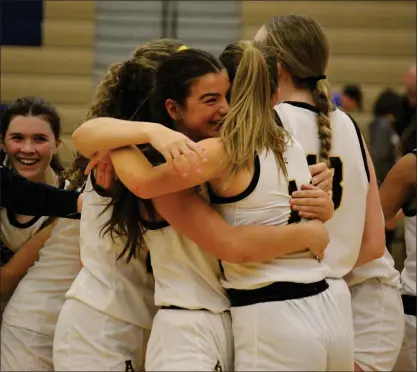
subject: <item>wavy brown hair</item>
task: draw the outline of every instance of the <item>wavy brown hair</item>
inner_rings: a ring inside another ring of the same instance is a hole
[[[329,43],[324,31],[320,24],[310,17],[301,15],[288,15],[272,18],[263,25],[267,35],[264,43],[273,48],[276,54],[277,60],[283,68],[291,74],[292,80],[297,88],[304,88],[311,91],[314,103],[319,112],[318,117],[318,129],[321,146],[320,155],[321,160],[325,162],[329,165],[329,153],[331,149],[332,140],[331,123],[329,118],[329,114],[332,108],[330,100],[330,85],[326,79],[318,80],[314,78],[324,75],[329,59]]]
[[[86,116],[86,120],[98,117],[109,117],[127,120],[140,121],[153,121],[151,115],[150,95],[155,84],[155,73],[158,67],[166,58],[175,53],[182,44],[180,41],[169,39],[161,39],[146,43],[135,51],[129,60],[111,65],[99,85],[94,99]],[[118,259],[123,256],[127,256],[127,262],[136,255],[137,249],[143,245],[143,236],[146,230],[141,222],[144,214],[151,220],[155,220],[155,210],[151,201],[140,199],[128,190],[120,181],[116,181],[109,192],[111,200],[106,209],[112,207],[111,219],[105,223],[102,230],[104,234],[109,233],[113,239],[120,236],[126,237],[126,243]],[[71,180],[76,187],[85,182],[84,171],[88,161],[78,153],[72,167]],[[147,154],[151,160],[160,158],[153,152]]]

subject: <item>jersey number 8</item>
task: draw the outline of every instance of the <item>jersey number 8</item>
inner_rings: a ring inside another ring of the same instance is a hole
[[[343,189],[342,185],[343,177],[343,165],[341,159],[338,157],[330,157],[330,161],[331,169],[334,169],[334,172],[332,188],[333,192],[332,197],[334,205],[334,210],[337,210],[340,206],[342,198]],[[301,219],[298,213],[299,212],[291,211],[288,221],[288,224],[296,223],[300,221]],[[298,190],[295,180],[289,180],[288,185],[288,190],[290,196],[293,192]],[[317,155],[313,154],[307,156],[307,161],[309,165],[313,165],[317,163]]]
[[[332,186],[332,197],[334,205],[335,212],[340,206],[342,198],[343,190],[342,184],[343,180],[343,164],[340,157],[330,157],[330,166],[334,171],[333,181]],[[309,165],[313,165],[317,163],[317,155],[313,154],[307,156],[307,161]]]

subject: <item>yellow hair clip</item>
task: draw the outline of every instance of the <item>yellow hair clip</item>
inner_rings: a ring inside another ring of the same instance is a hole
[[[177,49],[177,52],[184,50],[190,49],[186,46],[184,45],[183,45]]]

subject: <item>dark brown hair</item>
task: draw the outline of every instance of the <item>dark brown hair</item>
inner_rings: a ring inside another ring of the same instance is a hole
[[[50,124],[50,126],[56,140],[60,139],[61,133],[61,122],[60,117],[55,107],[40,97],[27,96],[25,97],[21,97],[17,99],[9,105],[7,107],[3,114],[0,126],[0,132],[3,142],[12,119],[17,116],[27,116],[40,117]],[[60,175],[64,170],[58,155],[53,155],[50,163],[51,167],[57,175]],[[5,155],[2,150],[1,160],[2,162]]]
[[[136,50],[131,58],[127,61],[111,65],[98,87],[95,98],[87,115],[87,119],[99,117],[110,117],[127,120],[140,121],[152,121],[149,97],[155,84],[155,73],[158,67],[166,58],[175,53],[182,44],[180,41],[169,39],[160,39],[145,44]],[[111,200],[107,208],[113,207],[110,220],[102,228],[103,234],[110,233],[113,239],[120,236],[126,237],[126,243],[119,257],[126,256],[127,262],[136,255],[137,249],[143,245],[143,235],[146,230],[142,223],[144,213],[151,220],[155,219],[155,210],[151,201],[141,199],[132,193],[120,182],[116,181],[109,193]],[[78,185],[86,179],[83,175],[87,160],[77,154],[72,170],[73,176],[72,181]]]
[[[175,129],[173,121],[165,107],[165,103],[167,99],[172,99],[179,105],[184,107],[187,97],[189,96],[191,87],[195,79],[209,73],[216,73],[225,68],[213,55],[202,50],[194,49],[184,49],[166,58],[157,71],[155,88],[152,99],[153,105],[153,114],[156,121],[172,129]]]

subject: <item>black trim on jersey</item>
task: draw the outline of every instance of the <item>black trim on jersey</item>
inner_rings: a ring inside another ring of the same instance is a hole
[[[323,280],[313,283],[276,282],[260,288],[249,290],[225,289],[228,295],[231,303],[231,307],[236,307],[252,305],[258,303],[282,301],[298,299],[304,298],[316,295],[328,289],[330,287],[324,278]]]
[[[349,115],[347,113],[347,115],[351,120],[354,126],[359,142],[362,154],[363,161],[367,177],[368,181],[369,183],[370,181],[370,173],[367,161],[366,152],[360,129],[359,129],[358,125],[354,119]]]
[[[305,102],[293,101],[285,101],[282,103],[286,103],[296,107],[303,108],[318,114],[320,113],[320,110],[314,106]],[[336,107],[334,104],[332,111],[336,111]]]
[[[156,221],[152,221],[146,220],[141,218],[141,221],[140,221],[145,228],[149,230],[157,230],[162,229],[169,226],[171,225],[165,220]]]
[[[111,196],[110,192],[109,192],[99,185],[96,182],[94,171],[91,171],[90,173],[92,186],[95,192],[102,197],[111,197]]]
[[[234,203],[244,199],[250,195],[255,189],[258,183],[260,176],[260,163],[259,156],[257,153],[254,159],[254,173],[251,181],[248,187],[244,191],[237,195],[229,197],[222,197],[218,195],[213,191],[208,182],[208,191],[210,198],[211,202],[215,204],[225,204]]]
[[[7,209],[7,216],[9,221],[11,225],[17,228],[22,229],[28,228],[35,224],[42,216],[36,216],[32,218],[32,219],[25,223],[21,223],[17,220],[15,215],[11,210]]]
[[[274,117],[274,118],[276,125],[284,129],[284,126],[279,115],[277,111],[273,109],[274,115],[273,113]]]
[[[42,216],[35,216],[30,220],[29,221],[24,223],[20,223],[16,218],[16,214],[11,210],[7,208],[7,216],[10,224],[15,227],[21,229],[25,229],[30,227],[34,225]],[[43,226],[42,224],[39,230],[40,230],[47,226],[52,219],[55,219],[55,217],[50,217],[46,220],[45,220]],[[63,189],[65,185],[65,182],[61,182],[58,188]]]
[[[417,298],[416,296],[408,295],[401,295],[402,299],[404,311],[404,314],[408,315],[417,316]]]
[[[294,101],[285,101],[282,103],[286,103],[296,107],[303,108],[318,114],[320,113],[319,109],[312,105],[304,102]]]
[[[209,310],[204,308],[190,309],[177,306],[173,305],[168,305],[170,306],[161,306],[160,309],[165,310],[181,310],[198,311],[209,311]]]
[[[148,250],[146,258],[146,267],[147,273],[153,274],[153,269],[152,265],[150,252]]]
[[[417,208],[408,208],[408,206],[404,206],[403,208],[402,206],[402,210],[406,218],[407,217],[413,217],[417,215]]]

